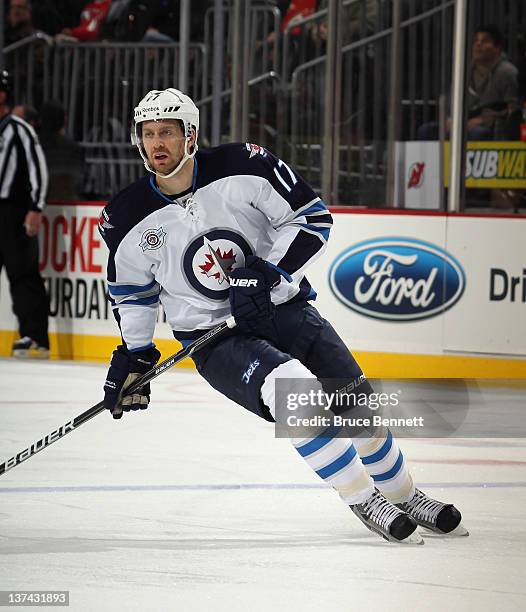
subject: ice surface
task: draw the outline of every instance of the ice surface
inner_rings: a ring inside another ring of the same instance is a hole
[[[401,444],[416,481],[434,497],[454,502],[462,511],[471,537],[450,539],[424,534],[426,546],[412,548],[388,543],[367,531],[345,505],[304,464],[287,440],[274,438],[273,426],[260,420],[220,396],[190,370],[165,373],[153,383],[152,408],[114,421],[104,413],[0,478],[0,590],[70,590],[70,610],[310,611],[503,610],[526,610],[526,441],[522,439],[488,439],[403,440]],[[0,360],[0,458],[1,462],[99,401],[105,366],[60,362],[20,362]]]

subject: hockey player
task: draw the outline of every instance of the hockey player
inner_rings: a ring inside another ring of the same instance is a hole
[[[139,393],[122,397],[122,389],[155,364],[160,355],[152,342],[159,301],[176,338],[186,345],[233,314],[237,327],[212,345],[204,348],[193,357],[198,371],[217,391],[269,422],[276,420],[276,381],[286,379],[321,388],[319,379],[335,377],[354,382],[355,391],[370,393],[372,389],[352,355],[332,327],[309,302],[316,296],[303,272],[324,250],[333,221],[323,202],[292,168],[263,148],[253,144],[229,144],[198,152],[199,112],[190,97],[172,88],[148,93],[135,108],[132,137],[149,173],[112,198],[100,217],[100,231],[109,249],[108,291],[123,343],[114,351],[104,388],[106,406],[117,419],[124,411],[147,408],[150,394],[149,384]],[[453,505],[437,502],[415,488],[399,448],[388,429],[366,437],[341,437],[331,426],[319,435],[290,437],[297,451],[318,475],[331,485],[368,528],[390,541],[422,543],[417,523],[439,533],[468,534],[460,524],[461,515]]]

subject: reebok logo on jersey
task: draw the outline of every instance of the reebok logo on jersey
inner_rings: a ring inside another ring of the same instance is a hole
[[[257,287],[258,283],[258,279],[236,278],[231,278],[230,281],[230,286],[249,287]]]
[[[260,364],[260,360],[256,359],[254,361],[250,363],[248,368],[247,369],[242,375],[241,380],[246,384],[248,384],[253,373],[257,368]]]

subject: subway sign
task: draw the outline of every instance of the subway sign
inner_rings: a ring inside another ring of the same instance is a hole
[[[467,142],[465,169],[466,187],[471,188],[526,189],[526,142],[493,142]],[[445,186],[449,188],[450,148],[450,143],[446,141],[444,154]]]

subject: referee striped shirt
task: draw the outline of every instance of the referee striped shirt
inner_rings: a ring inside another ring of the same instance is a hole
[[[0,121],[0,206],[2,200],[7,200],[35,211],[43,210],[48,187],[48,173],[44,154],[35,131],[28,123],[16,116],[7,113]]]

